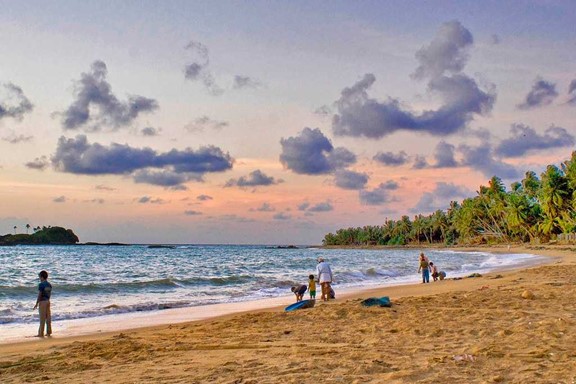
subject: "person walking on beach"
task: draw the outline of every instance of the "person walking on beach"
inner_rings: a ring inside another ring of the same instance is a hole
[[[316,292],[316,282],[312,273],[311,275],[309,275],[308,289],[310,298],[311,300],[315,300]]]
[[[43,270],[39,274],[40,282],[38,286],[38,294],[36,303],[33,309],[39,308],[39,314],[40,324],[37,336],[40,337],[44,337],[44,327],[46,327],[46,335],[50,337],[52,333],[51,324],[51,319],[50,300],[52,288],[52,285],[47,281],[48,277],[48,273]]]
[[[424,254],[425,253],[420,253],[419,260],[419,266],[418,273],[422,272],[422,283],[429,283],[429,277],[430,273],[429,266],[429,262],[427,258]]]
[[[322,295],[321,297],[323,301],[328,301],[330,298],[330,292],[331,284],[333,280],[333,274],[330,265],[322,257],[318,257],[317,262],[318,260],[317,269],[318,280],[321,286],[322,291]]]

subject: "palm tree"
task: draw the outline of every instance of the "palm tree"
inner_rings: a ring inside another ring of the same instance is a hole
[[[26,234],[28,234],[28,232],[31,226],[29,225],[31,224],[26,224]]]
[[[14,229],[14,234],[16,235],[17,226],[16,225],[12,228]]]

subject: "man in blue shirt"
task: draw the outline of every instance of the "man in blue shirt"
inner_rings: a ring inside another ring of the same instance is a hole
[[[47,281],[48,277],[48,273],[43,270],[39,273],[40,282],[38,286],[38,295],[34,311],[38,306],[39,310],[40,325],[37,336],[40,337],[44,337],[44,328],[46,325],[46,335],[50,336],[52,332],[51,326],[51,322],[50,299],[52,288],[51,284]]]

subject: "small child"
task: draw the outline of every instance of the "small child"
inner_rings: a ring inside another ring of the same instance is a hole
[[[316,282],[312,273],[311,275],[309,275],[308,289],[310,297],[311,300],[315,300],[316,292]]]
[[[307,286],[305,285],[297,285],[291,287],[291,291],[296,295],[296,299],[298,303],[299,302],[303,300],[303,296],[307,289]]]

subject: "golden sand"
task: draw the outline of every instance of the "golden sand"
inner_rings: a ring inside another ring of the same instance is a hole
[[[62,383],[384,383],[576,383],[576,247],[539,247],[538,249],[514,248],[509,251],[555,256],[550,264],[517,271],[495,272],[480,277],[371,290],[326,303],[319,302],[313,309],[285,312],[282,307],[224,316],[214,319],[119,332],[68,338],[53,338],[18,344],[0,345],[0,383],[41,382]],[[360,303],[363,298],[385,296],[392,298],[392,308],[363,307]]]

